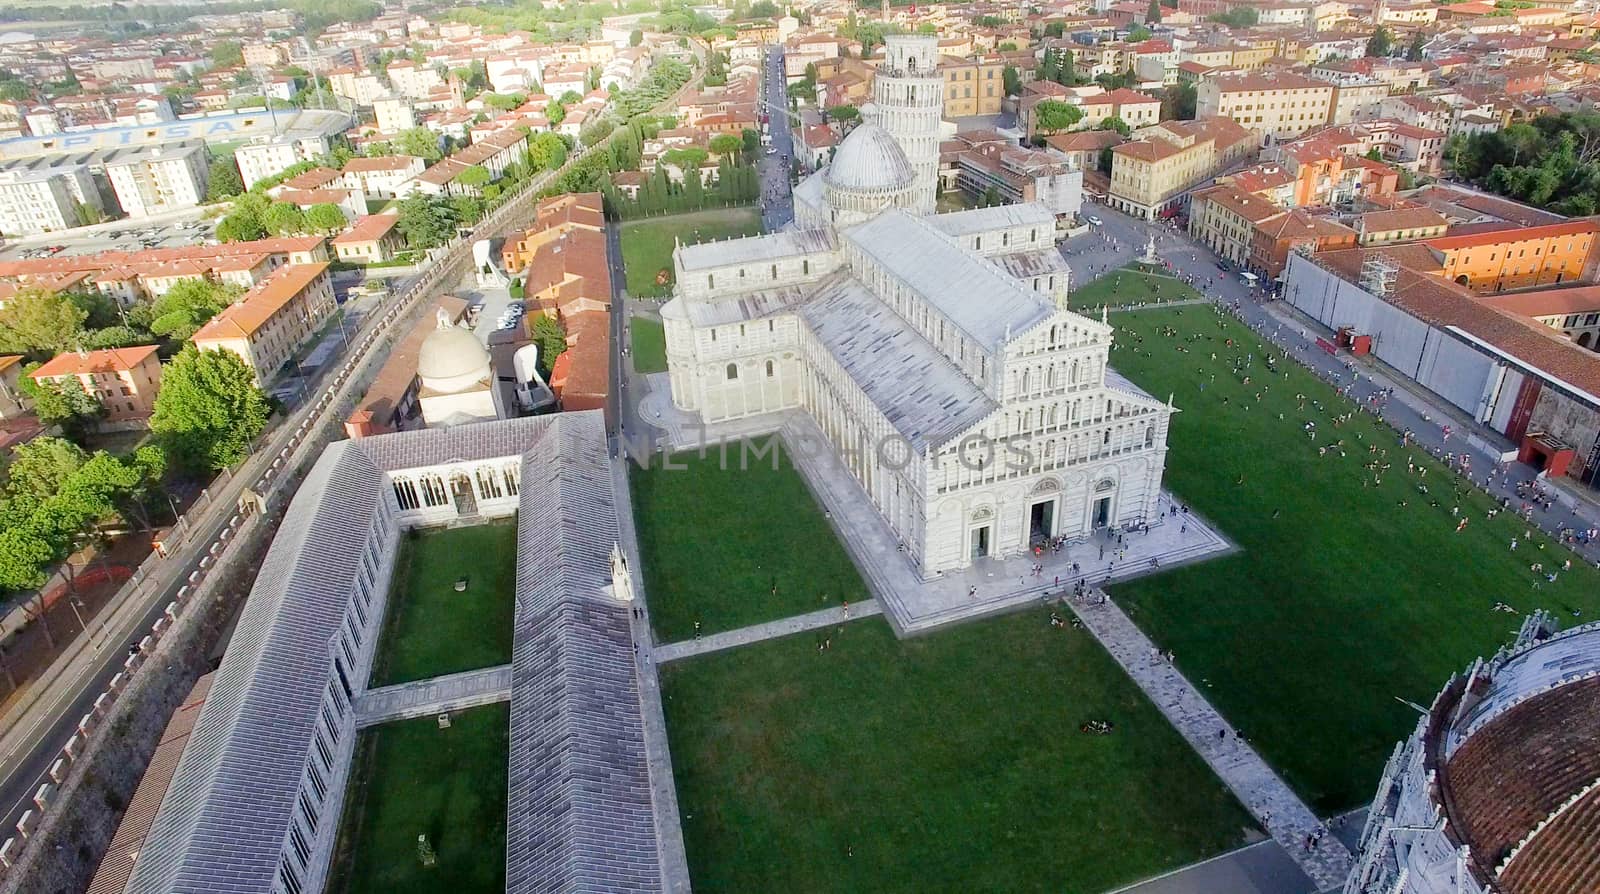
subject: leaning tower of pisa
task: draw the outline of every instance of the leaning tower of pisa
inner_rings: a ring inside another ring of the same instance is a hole
[[[935,209],[941,116],[943,104],[943,80],[937,69],[937,38],[930,35],[893,35],[886,38],[885,58],[876,75],[873,95],[874,121],[894,138],[906,155],[915,173],[916,194],[910,210],[930,215]]]

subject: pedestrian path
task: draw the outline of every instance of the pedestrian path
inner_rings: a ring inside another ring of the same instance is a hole
[[[882,615],[882,610],[876,599],[861,603],[831,608],[689,640],[656,646],[653,654],[657,661],[663,663],[697,655],[720,651],[757,642],[844,623],[854,619]]]
[[[1324,836],[1316,847],[1307,848],[1307,838],[1322,831],[1324,826],[1313,812],[1266,763],[1254,749],[1244,742],[1202,695],[1108,597],[1071,606],[1091,632],[1244,805],[1314,883],[1318,891],[1336,888],[1349,874],[1354,861],[1349,850],[1333,835]]]
[[[359,694],[355,701],[356,726],[362,728],[388,722],[448,712],[510,700],[511,691],[512,665],[506,664],[493,667],[430,678],[369,690]]]

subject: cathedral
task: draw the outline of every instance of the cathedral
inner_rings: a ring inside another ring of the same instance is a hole
[[[1156,524],[1171,407],[1118,376],[1107,364],[1113,327],[1066,310],[1069,270],[1056,246],[1055,216],[1041,205],[1023,204],[935,214],[943,84],[932,36],[890,36],[863,120],[841,143],[831,163],[795,188],[795,222],[777,233],[675,249],[676,293],[662,309],[673,402],[709,424],[795,409],[810,415],[924,578],[971,567],[986,558],[1020,556],[1049,538],[1082,538],[1101,528]]]

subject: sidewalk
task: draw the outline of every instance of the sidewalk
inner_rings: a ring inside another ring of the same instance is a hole
[[[1204,697],[1109,598],[1082,604],[1068,603],[1089,630],[1260,823],[1322,891],[1340,885],[1349,874],[1354,861],[1348,849],[1332,835],[1325,837],[1315,849],[1306,847],[1307,838],[1324,827],[1316,815],[1236,732]]]
[[[507,664],[408,682],[366,691],[358,694],[355,700],[356,726],[362,728],[397,720],[421,717],[506,701],[511,697],[512,665]]]
[[[657,661],[663,663],[697,655],[720,651],[766,640],[845,623],[855,619],[882,615],[882,610],[876,599],[847,607],[840,606],[715,634],[708,636],[655,647],[654,654]]]

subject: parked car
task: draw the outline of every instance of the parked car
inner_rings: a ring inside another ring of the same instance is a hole
[[[1096,216],[1090,215],[1084,219],[1092,226],[1098,227],[1103,225],[1103,221]]]

